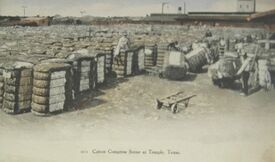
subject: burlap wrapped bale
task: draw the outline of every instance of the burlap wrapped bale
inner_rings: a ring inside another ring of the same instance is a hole
[[[49,88],[43,88],[33,87],[33,94],[40,96],[48,96],[49,92]]]
[[[18,94],[18,95],[11,93],[4,93],[4,96],[3,96],[6,100],[11,101],[16,101],[14,100],[23,101],[27,101],[31,100],[32,96],[31,94],[23,94],[25,95],[21,94]]]
[[[225,57],[223,58],[218,61],[219,67],[218,66],[218,71],[223,78],[233,78],[239,69],[241,65],[240,59],[232,57]]]
[[[36,113],[41,114],[39,113],[43,114],[47,114],[48,113],[49,105],[39,104],[38,104],[34,102],[31,103],[31,104],[33,111],[34,109],[36,110],[32,112]]]
[[[3,105],[3,109],[6,113],[15,114],[13,113],[18,113],[24,111],[29,111],[30,109],[31,101],[29,100],[30,101],[25,101],[15,102],[9,101],[5,99],[4,98]],[[15,110],[17,107],[20,108],[20,111]]]
[[[198,48],[197,48],[186,55],[186,60],[189,66],[189,71],[194,73],[199,72],[201,71],[202,67],[206,65],[208,63],[209,51],[208,49],[204,48],[200,48],[202,47]]]
[[[179,66],[175,65],[169,65],[165,67],[164,70],[163,74],[165,78],[172,80],[181,80],[185,78],[187,73],[187,66],[183,65]]]
[[[50,78],[50,74],[49,73],[35,72],[34,73],[34,79],[37,80],[49,80]]]

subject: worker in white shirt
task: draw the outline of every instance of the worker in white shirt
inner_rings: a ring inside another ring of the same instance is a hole
[[[128,37],[127,32],[123,32],[123,36],[120,38],[118,43],[114,52],[114,57],[117,57],[121,51],[125,51],[129,49],[130,45],[130,41]]]
[[[249,87],[248,82],[250,75],[251,68],[251,64],[252,58],[250,57],[248,57],[247,53],[244,53],[243,51],[241,59],[242,65],[240,69],[238,71],[236,75],[239,76],[241,75],[242,81],[242,91],[241,95],[247,96],[248,94]]]

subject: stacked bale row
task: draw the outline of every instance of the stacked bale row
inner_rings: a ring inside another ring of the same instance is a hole
[[[266,89],[270,89],[272,84],[271,76],[268,68],[268,61],[266,60],[260,59],[262,60],[258,60],[259,72],[259,82],[260,86]]]
[[[96,72],[95,73],[96,63],[94,57],[78,54],[72,54],[67,58],[73,62],[72,65],[72,77],[73,97],[73,99],[75,99],[81,94],[84,92],[89,91],[95,88],[95,84]]]
[[[117,77],[121,78],[122,77],[128,76],[132,74],[132,65],[134,53],[133,51],[124,51],[120,52],[119,56],[115,57],[114,60],[113,64],[113,68],[117,76]]]
[[[180,80],[185,78],[187,71],[187,66],[186,66],[184,53],[177,51],[170,51],[169,54],[168,64],[169,65],[165,66],[163,74],[165,78],[173,80]]]
[[[106,55],[102,53],[100,53],[96,55],[96,60],[97,64],[96,69],[96,85],[99,85],[104,83],[106,79]]]
[[[158,50],[157,59],[157,66],[162,68],[163,67],[165,58],[168,53],[168,45],[164,43],[162,44],[158,44],[158,47],[157,52]]]
[[[208,72],[209,76],[212,80],[214,85],[217,85],[221,87],[228,87],[233,83],[235,79],[235,75],[239,69],[241,65],[240,59],[239,59],[236,57],[223,57],[223,58],[214,64],[213,64],[208,68]]]
[[[113,56],[113,50],[104,50],[104,53],[106,57],[106,75],[109,75],[112,71]]]
[[[189,71],[194,73],[199,72],[201,71],[202,67],[208,63],[209,57],[209,50],[206,48],[198,47],[200,48],[197,48],[192,51],[186,55],[186,60],[189,66]]]
[[[220,74],[223,78],[234,78],[234,77],[241,65],[241,63],[239,59],[238,58],[230,57],[225,57],[221,59],[220,58],[219,63],[218,70]]]
[[[157,46],[155,45],[146,45],[145,48],[145,68],[151,68],[156,65],[157,57]]]
[[[105,71],[106,75],[107,75],[111,74],[112,70],[113,58],[113,49],[109,47],[108,48],[100,47],[101,48],[94,49],[93,48],[91,53],[94,53],[96,57],[96,54],[105,55],[106,59],[105,57]]]
[[[133,74],[138,74],[142,73],[145,69],[145,51],[144,46],[138,46],[137,48],[132,51],[134,51],[133,64]]]
[[[275,85],[275,58],[273,57],[274,58],[270,58],[269,67],[270,75],[271,73],[271,78],[273,86]]]
[[[3,71],[4,85],[3,104],[2,106],[4,111],[11,114],[14,114],[22,112],[29,111],[31,108],[32,92],[33,81],[32,74],[32,70],[33,64],[24,62],[13,61],[6,63]]]
[[[0,110],[2,107],[3,101],[4,87],[4,83],[3,70],[4,69],[0,68]]]
[[[69,106],[72,99],[71,72],[71,67],[69,64],[61,63],[45,63],[34,66],[34,70],[33,93],[32,98],[32,111],[37,114],[41,114],[43,115],[55,112],[66,110]]]

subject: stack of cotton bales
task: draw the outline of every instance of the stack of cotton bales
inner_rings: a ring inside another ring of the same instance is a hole
[[[185,61],[185,57],[184,53],[177,51],[170,51],[169,54],[168,64],[169,65],[165,66],[164,71],[163,73],[165,78],[173,80],[179,80],[184,79],[187,73],[187,65]]]
[[[98,85],[103,84],[106,80],[106,55],[102,53],[102,54],[100,53],[96,55],[96,85]]]
[[[32,74],[33,69],[33,64],[27,62],[15,61],[7,61],[7,62],[1,65],[5,66],[0,68],[4,69],[2,75],[4,80],[4,84],[3,95],[3,103],[2,107],[4,111],[8,113],[13,114],[29,111],[31,108],[32,90],[33,82],[32,84],[33,79]]]
[[[113,64],[113,68],[115,72],[119,78],[127,76],[132,75],[132,70],[134,51],[130,50],[128,51],[121,51],[119,55],[118,56],[114,58]]]
[[[65,110],[69,107],[72,100],[71,73],[71,65],[63,63],[43,63],[35,66],[34,69],[33,91],[32,100],[32,111],[36,114],[41,114],[43,115],[51,113],[58,112]]]
[[[157,66],[161,68],[164,66],[164,62],[165,58],[168,53],[168,44],[164,43],[160,43],[162,44],[158,44],[157,55]]]
[[[3,100],[4,88],[4,80],[3,73],[3,69],[0,68],[0,110],[2,107]]]
[[[67,61],[68,60],[72,61],[72,79],[73,95],[73,99],[75,99],[81,94],[87,91],[89,91],[95,88],[96,70],[95,72],[96,66],[95,58],[86,54],[77,53],[73,53],[67,57]]]
[[[268,68],[268,64],[269,64],[267,60],[263,59],[259,59],[261,60],[258,60],[259,74],[259,82],[260,86],[266,89],[271,89],[272,84],[271,75]]]
[[[144,46],[137,46],[134,50],[133,64],[132,68],[133,66],[133,74],[138,74],[142,73],[145,69],[145,51]]]
[[[146,45],[145,48],[145,52],[144,50],[145,56],[145,68],[151,68],[156,65],[157,53],[157,47],[154,43],[153,45]]]

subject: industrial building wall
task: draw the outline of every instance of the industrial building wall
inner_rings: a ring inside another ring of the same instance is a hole
[[[237,12],[245,12],[250,13],[255,12],[255,2],[256,4],[255,0],[237,0]]]

